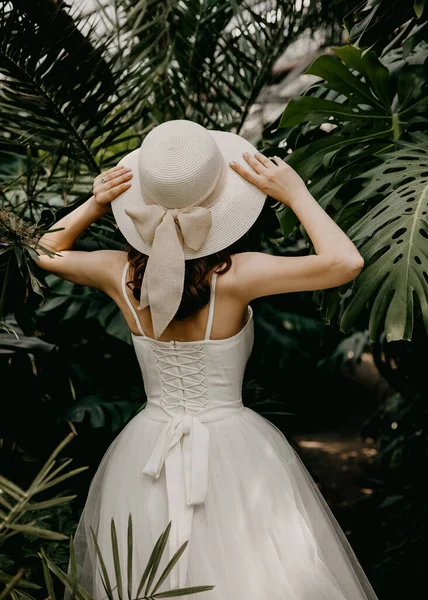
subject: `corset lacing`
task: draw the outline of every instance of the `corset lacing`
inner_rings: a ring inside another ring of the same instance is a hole
[[[207,382],[204,361],[204,344],[195,344],[190,347],[180,348],[180,352],[176,352],[176,343],[172,346],[162,347],[152,343],[152,348],[157,360],[162,389],[162,397],[160,404],[166,410],[181,407],[193,415],[200,414],[209,402]]]

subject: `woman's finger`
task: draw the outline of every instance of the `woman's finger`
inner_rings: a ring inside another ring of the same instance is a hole
[[[93,190],[94,195],[98,197],[102,201],[109,201],[107,197],[111,190],[113,190],[118,186],[129,181],[132,177],[132,172],[125,173],[120,173],[120,174],[109,181],[105,183],[99,182],[94,183]]]
[[[125,170],[125,166],[119,165],[121,166],[116,166],[108,170],[103,172],[95,177],[94,181],[100,181],[105,180],[105,182],[109,181],[114,175],[122,172]]]
[[[249,182],[257,185],[257,184],[259,180],[259,176],[255,173],[246,168],[240,164],[232,160],[229,164],[231,168]]]
[[[248,153],[243,153],[244,158],[258,174],[262,174],[264,170],[262,167],[262,163],[254,156]]]
[[[114,186],[115,184],[115,180],[119,177],[126,175],[132,171],[120,170],[122,171],[117,171],[117,174],[115,178],[115,173],[110,174],[110,176],[105,176],[103,175],[95,180],[94,181],[94,187],[108,189],[112,186],[109,184],[113,183]]]
[[[132,172],[128,172],[124,173],[120,173],[114,177],[110,176],[113,177],[104,185],[106,185],[108,189],[110,189],[118,185],[123,182],[127,181],[132,178]]]
[[[100,176],[107,176],[116,172],[117,171],[122,170],[126,168],[124,165],[116,165],[116,166],[109,169],[100,174],[102,175]]]
[[[122,165],[117,165],[106,171],[106,173],[114,172],[115,171],[119,169],[125,169],[127,168],[126,165],[120,164]]]
[[[108,202],[112,202],[116,197],[126,190],[131,186],[131,182],[128,181],[128,182],[120,184],[116,186],[107,192],[106,195],[108,198]]]
[[[272,166],[272,162],[271,159],[270,159],[261,153],[257,152],[254,156],[261,164],[268,168]]]

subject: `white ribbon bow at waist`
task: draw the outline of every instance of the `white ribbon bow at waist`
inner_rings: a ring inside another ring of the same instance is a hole
[[[157,479],[160,475],[163,466],[165,463],[169,517],[171,528],[169,539],[169,558],[171,559],[180,546],[191,537],[194,505],[203,504],[206,498],[208,483],[209,429],[197,418],[187,414],[180,417],[175,417],[166,422],[157,440],[150,457],[142,472]],[[186,586],[189,547],[188,545],[171,573],[171,584],[173,588]],[[182,448],[180,442],[183,436]]]

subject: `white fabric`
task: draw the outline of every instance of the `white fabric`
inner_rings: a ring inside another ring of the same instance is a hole
[[[96,600],[106,597],[97,573],[98,565],[89,537],[90,526],[95,531],[112,580],[114,576],[110,539],[110,524],[112,517],[116,523],[123,578],[126,573],[128,515],[132,513],[134,537],[133,582],[134,598],[139,581],[156,541],[171,519],[172,523],[169,547],[161,561],[158,577],[169,559],[185,540],[190,542],[172,573],[157,591],[192,585],[214,585],[214,590],[186,597],[198,600],[377,600],[346,538],[304,466],[281,432],[266,419],[242,404],[241,393],[244,370],[253,345],[253,313],[249,306],[247,322],[241,331],[231,338],[220,340],[207,339],[196,342],[161,342],[142,335],[132,335],[148,398],[146,407],[132,419],[109,447],[92,481],[74,541],[81,582]]]
[[[139,333],[143,336],[145,335],[135,309],[130,300],[127,292],[126,283],[126,279],[128,272],[129,266],[129,262],[127,262],[124,267],[122,274],[121,282],[122,292],[127,303],[134,317]]]
[[[213,323],[214,312],[215,300],[215,292],[217,276],[217,273],[214,271],[212,274],[210,286],[209,315],[208,313],[207,325],[205,335],[205,339],[209,339],[211,336],[212,327]]]

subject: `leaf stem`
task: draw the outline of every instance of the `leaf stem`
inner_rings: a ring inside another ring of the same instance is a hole
[[[398,113],[394,112],[392,114],[392,129],[394,142],[400,138],[401,134],[401,130],[399,117]]]

